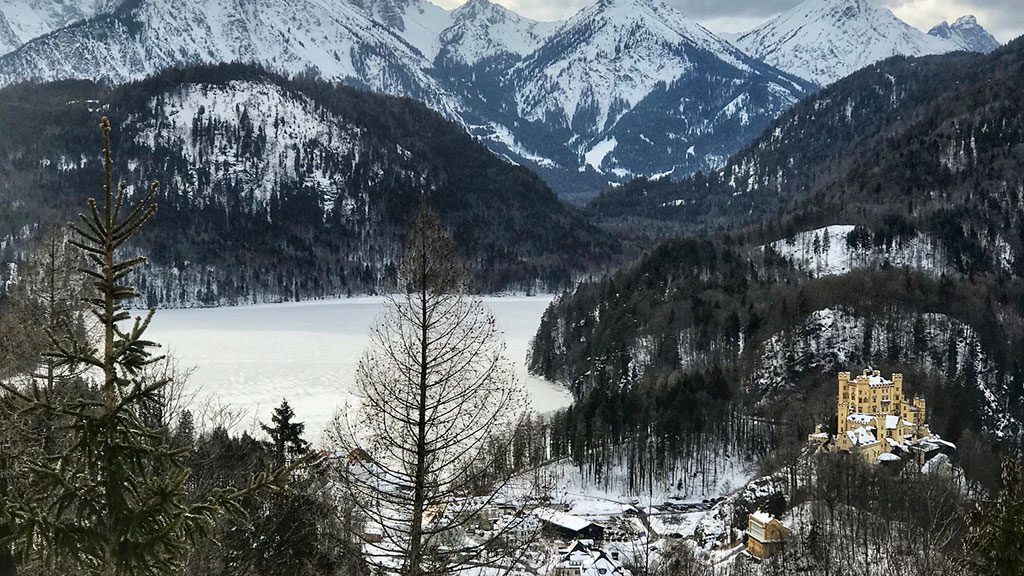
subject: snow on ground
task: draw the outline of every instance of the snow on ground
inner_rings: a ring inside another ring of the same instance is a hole
[[[626,468],[621,465],[611,465],[607,483],[597,484],[586,478],[571,462],[564,460],[550,464],[543,470],[553,481],[552,499],[558,505],[567,508],[570,513],[597,522],[605,522],[611,517],[621,515],[626,507],[634,506],[647,512],[651,519],[652,527],[658,535],[676,534],[689,537],[706,512],[710,502],[726,496],[746,486],[756,475],[755,465],[739,457],[727,457],[721,461],[716,472],[705,483],[692,482],[706,487],[680,491],[673,481],[665,481],[639,495],[630,493]]]
[[[605,159],[617,146],[617,140],[613,137],[602,141],[591,148],[585,155],[585,164],[590,166],[598,172],[602,172],[601,165]]]
[[[244,413],[243,429],[248,429],[255,420],[269,418],[270,411],[286,398],[307,427],[307,437],[316,442],[332,417],[350,396],[358,360],[364,351],[369,327],[383,311],[383,297],[360,297],[340,300],[218,308],[161,310],[157,312],[147,336],[163,345],[186,367],[196,367],[189,384],[194,397],[192,404],[197,411],[222,403],[230,404]],[[525,361],[529,343],[551,296],[485,298],[505,333],[508,357],[516,363],[517,373],[529,392],[535,411],[544,412],[567,406],[571,401],[568,390],[527,374]]]
[[[180,146],[193,166],[204,163],[223,167],[223,177],[242,180],[255,194],[255,202],[265,203],[282,182],[305,179],[307,184],[315,186],[323,199],[334,199],[339,192],[334,176],[318,161],[311,162],[312,171],[307,174],[297,174],[295,157],[298,149],[320,161],[324,154],[344,155],[360,148],[361,130],[343,123],[306,97],[293,94],[272,83],[245,81],[234,81],[223,84],[189,84],[151,101],[153,118],[142,126],[136,140],[151,147],[159,145]],[[260,157],[238,150],[229,140],[226,127],[242,130],[242,118],[247,118],[256,133],[266,128],[266,149]],[[210,133],[209,139],[200,139],[193,131],[197,124],[207,128]]]
[[[798,233],[790,238],[779,240],[769,244],[773,250],[791,261],[795,267],[816,276],[839,275],[848,273],[854,269],[874,266],[887,261],[893,266],[910,268],[938,274],[945,270],[947,259],[943,249],[929,237],[919,234],[909,239],[896,241],[891,247],[853,248],[847,243],[847,236],[856,228],[851,225],[834,225]]]

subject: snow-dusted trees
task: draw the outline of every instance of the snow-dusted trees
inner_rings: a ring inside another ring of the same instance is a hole
[[[515,428],[527,412],[527,398],[504,354],[504,345],[495,320],[480,299],[466,295],[466,270],[437,215],[424,205],[412,226],[399,272],[404,292],[388,300],[385,313],[371,332],[369,348],[358,365],[356,385],[359,408],[337,422],[336,437],[349,453],[349,467],[345,477],[353,500],[365,515],[369,561],[386,572],[411,576],[450,573],[463,568],[495,562],[495,551],[508,534],[499,529],[480,539],[467,533],[468,525],[478,521],[497,491],[507,487],[513,470],[505,464],[511,451]]]

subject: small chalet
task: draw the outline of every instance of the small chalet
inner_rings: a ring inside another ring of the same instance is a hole
[[[766,513],[758,511],[749,515],[748,519],[747,540],[747,551],[750,555],[760,559],[766,559],[776,554],[784,548],[785,542],[791,534],[791,530],[784,525],[781,521]]]
[[[624,567],[617,557],[618,553],[610,554],[595,546],[593,540],[574,540],[566,547],[559,551],[558,563],[554,567],[553,576],[631,576],[630,571]]]
[[[588,540],[600,542],[604,540],[604,527],[581,517],[550,508],[537,508],[532,512],[542,523],[542,532],[546,537],[554,539],[561,539],[565,541],[580,540]]]

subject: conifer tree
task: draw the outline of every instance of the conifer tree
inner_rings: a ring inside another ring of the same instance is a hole
[[[275,409],[271,419],[272,425],[261,425],[262,429],[270,436],[273,449],[278,465],[282,466],[308,453],[308,442],[302,438],[305,427],[302,422],[293,422],[295,415],[287,400],[283,400],[281,405]]]
[[[367,542],[373,550],[366,560],[383,573],[410,576],[450,574],[460,570],[511,563],[527,549],[522,543],[509,544],[510,528],[481,540],[466,539],[466,529],[515,473],[510,464],[514,434],[529,406],[505,356],[499,329],[482,300],[466,295],[467,272],[437,214],[424,204],[410,230],[400,270],[403,293],[389,299],[379,324],[371,331],[370,346],[357,368],[356,389],[360,404],[357,422],[339,422],[336,438],[348,452],[351,466],[344,477],[351,501],[370,526],[382,532],[381,542]]]
[[[101,202],[89,199],[89,214],[81,214],[70,243],[84,253],[88,264],[80,270],[91,283],[84,301],[94,326],[89,335],[51,331],[47,366],[77,373],[96,388],[68,397],[52,395],[46,388],[17,386],[9,382],[0,382],[6,392],[22,403],[21,413],[52,419],[66,440],[59,447],[26,455],[18,465],[28,473],[28,491],[6,501],[2,512],[17,525],[17,542],[24,558],[43,553],[45,562],[65,570],[101,576],[133,576],[164,574],[174,571],[184,559],[190,543],[207,535],[216,517],[228,508],[239,512],[237,501],[260,488],[283,484],[284,473],[259,477],[250,488],[218,490],[207,502],[190,503],[185,487],[189,471],[183,461],[183,450],[172,447],[169,431],[146,422],[146,410],[163,401],[162,391],[171,383],[167,376],[155,376],[146,369],[163,358],[151,352],[157,345],[143,337],[155,311],[133,320],[125,305],[139,295],[125,280],[145,259],[141,257],[122,258],[123,246],[156,212],[155,197],[159,186],[155,182],[133,203],[127,182],[114,187],[109,120],[102,119],[104,176]]]
[[[1016,458],[1008,458],[1004,463],[1002,478],[1002,487],[992,500],[981,500],[969,520],[969,532],[964,541],[964,551],[961,564],[968,574],[992,576],[1008,576],[1020,574],[1024,553],[1024,464]]]

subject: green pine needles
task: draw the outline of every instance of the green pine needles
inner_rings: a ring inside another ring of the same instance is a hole
[[[160,417],[170,379],[146,368],[164,359],[153,352],[159,346],[144,337],[155,310],[133,320],[126,305],[139,295],[126,280],[146,258],[121,256],[126,242],[155,215],[158,184],[154,183],[136,201],[127,183],[113,184],[109,120],[102,119],[105,174],[102,201],[89,200],[89,213],[80,215],[81,223],[70,227],[77,236],[70,242],[85,254],[90,265],[80,270],[92,282],[85,302],[93,336],[85,338],[68,333],[50,333],[53,349],[47,356],[55,365],[83,375],[88,384],[82,393],[56,397],[35,386],[28,389],[2,384],[23,403],[22,412],[43,419],[60,432],[61,444],[28,451],[22,463],[27,491],[5,507],[6,515],[17,528],[17,546],[25,559],[42,557],[46,563],[66,573],[76,572],[104,576],[145,576],[177,572],[195,540],[208,537],[219,515],[240,509],[239,502],[259,489],[282,486],[290,474],[290,468],[259,477],[246,489],[221,489],[203,503],[190,500],[186,484],[189,474],[183,449],[173,447],[167,419]]]

